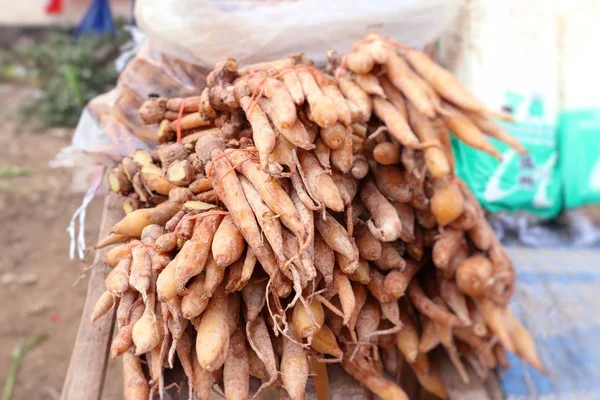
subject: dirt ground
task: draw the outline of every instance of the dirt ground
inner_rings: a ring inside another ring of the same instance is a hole
[[[86,295],[87,278],[77,281],[91,261],[69,261],[69,242],[66,230],[70,217],[79,205],[83,194],[72,189],[72,171],[64,169],[53,169],[48,164],[60,149],[69,144],[71,132],[64,130],[37,131],[33,129],[17,130],[13,121],[20,101],[26,93],[25,89],[14,85],[0,84],[0,119],[4,122],[0,134],[0,167],[24,167],[30,172],[27,176],[0,177],[0,242],[5,244],[0,254],[0,381],[4,382],[9,366],[12,353],[16,346],[38,333],[45,333],[49,337],[25,356],[16,383],[13,399],[58,399],[66,372]],[[97,237],[101,215],[102,199],[98,198],[89,206],[86,224],[86,239],[88,244],[93,243]],[[104,399],[121,399],[118,361],[110,364]]]

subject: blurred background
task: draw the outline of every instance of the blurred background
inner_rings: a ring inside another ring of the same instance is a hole
[[[183,19],[195,2],[141,1],[134,19],[134,1],[124,0],[0,0],[0,113],[3,122],[0,137],[0,241],[6,244],[0,255],[0,379],[3,383],[18,359],[21,366],[14,382],[13,399],[59,399],[86,294],[91,253],[79,260],[76,242],[69,238],[68,227],[86,192],[91,194],[83,225],[75,224],[88,245],[96,240],[102,215],[103,184],[96,190],[103,169],[96,167],[139,146],[149,146],[147,127],[140,125],[136,110],[155,87],[193,89],[218,57],[233,55],[246,62],[304,50],[324,55],[325,49],[360,39],[368,27],[380,27],[383,34],[415,47],[427,45],[433,57],[457,75],[467,88],[491,108],[509,111],[518,122],[504,125],[529,151],[523,156],[494,141],[503,156],[502,163],[455,142],[456,170],[488,212],[493,228],[507,245],[519,274],[515,311],[533,331],[546,364],[572,368],[568,378],[561,383],[539,376],[519,364],[503,377],[503,387],[509,398],[535,398],[535,393],[567,399],[573,394],[583,394],[583,398],[600,398],[600,356],[590,340],[599,332],[600,276],[596,249],[600,238],[600,119],[599,81],[600,57],[595,50],[600,33],[600,2],[592,0],[567,1],[414,1],[392,14],[384,1],[366,5],[374,16],[362,25],[344,26],[364,5],[349,6],[336,17],[311,14],[313,26],[327,26],[316,37],[312,25],[283,20],[273,26],[273,38],[260,33],[252,37],[261,52],[235,47],[234,42],[244,32],[242,23],[231,27],[230,38],[219,29],[217,18],[240,5],[235,2],[209,16],[197,15]],[[121,398],[119,364],[110,361],[104,399]],[[34,338],[37,343],[20,363],[25,342]],[[529,373],[537,379],[535,384],[528,384]],[[169,22],[182,20],[176,30]],[[212,35],[218,42],[202,42]],[[385,24],[377,18],[390,14]],[[332,17],[339,25],[331,27]]]
[[[34,0],[0,1],[0,97],[3,126],[0,135],[0,235],[8,248],[0,254],[0,369],[0,381],[4,384],[18,346],[39,333],[48,337],[29,352],[19,371],[12,399],[58,399],[62,387],[87,291],[87,280],[83,275],[91,257],[84,262],[69,260],[69,238],[66,229],[89,184],[87,172],[82,179],[76,179],[72,169],[54,168],[49,165],[60,150],[71,143],[74,129],[84,107],[89,100],[115,86],[118,74],[114,62],[121,52],[120,48],[131,36],[122,28],[132,20],[132,1],[111,1],[109,16],[102,11],[101,2],[83,0],[47,1]],[[88,244],[96,240],[102,213],[102,200],[100,196],[90,204],[86,221]],[[120,374],[114,373],[115,381],[108,379],[106,398],[121,398]],[[76,28],[81,25],[87,12],[93,17],[80,36],[75,36]]]

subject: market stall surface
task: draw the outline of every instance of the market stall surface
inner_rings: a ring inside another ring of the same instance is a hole
[[[509,358],[512,368],[500,376],[507,399],[600,399],[600,348],[597,343],[600,331],[600,252],[586,249],[535,249],[514,247],[507,249],[517,271],[517,286],[511,305],[514,312],[534,337],[540,354],[549,372],[549,376],[544,376],[513,356]]]

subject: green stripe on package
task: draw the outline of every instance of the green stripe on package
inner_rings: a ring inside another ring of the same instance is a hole
[[[453,138],[453,146],[456,158],[456,173],[471,189],[484,208],[492,212],[507,211],[525,211],[545,219],[557,216],[561,208],[561,186],[558,168],[558,150],[555,126],[537,121],[533,117],[530,122],[513,124],[496,122],[510,133],[528,150],[528,154],[522,155],[495,139],[489,138],[490,142],[502,153],[502,163],[488,154],[472,148]],[[534,110],[529,109],[530,116]]]
[[[573,208],[592,203],[600,203],[600,108],[595,109],[575,110],[564,111],[561,115],[559,123],[559,142],[561,158],[560,165],[564,188],[565,204],[567,208]]]

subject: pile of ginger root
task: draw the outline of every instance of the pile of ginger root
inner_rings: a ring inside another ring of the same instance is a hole
[[[242,68],[231,58],[219,62],[207,78],[207,86],[199,95],[187,98],[151,98],[139,109],[145,124],[156,124],[158,147],[153,151],[136,150],[109,173],[110,189],[122,195],[125,216],[95,248],[115,245],[106,254],[106,290],[94,308],[93,322],[116,307],[117,332],[110,349],[111,357],[124,356],[124,399],[144,399],[165,393],[164,371],[178,359],[188,382],[190,399],[207,399],[214,388],[228,399],[254,398],[271,385],[293,400],[304,398],[311,362],[336,364],[381,399],[404,399],[408,397],[397,382],[402,363],[409,365],[423,388],[441,398],[449,397],[430,351],[441,345],[463,380],[468,383],[467,362],[482,379],[498,366],[508,367],[505,351],[516,354],[540,370],[544,370],[530,334],[507,307],[515,286],[515,272],[505,251],[485,219],[484,212],[469,189],[454,174],[450,132],[466,144],[500,158],[487,136],[499,139],[520,152],[526,151],[492,120],[511,117],[488,109],[471,95],[454,76],[422,53],[371,33],[343,57],[330,51],[326,68],[319,69],[301,54]],[[141,367],[148,364],[149,378]]]

